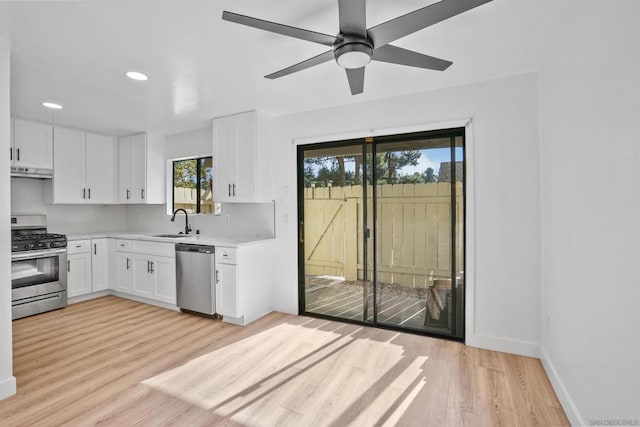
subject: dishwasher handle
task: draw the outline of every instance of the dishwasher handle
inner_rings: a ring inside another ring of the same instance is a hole
[[[176,252],[188,252],[192,253],[211,254],[215,253],[215,246],[202,245],[188,244],[178,243],[175,248]]]

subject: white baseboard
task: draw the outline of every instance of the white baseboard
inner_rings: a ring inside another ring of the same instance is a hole
[[[110,290],[108,294],[127,299],[163,308],[169,309],[175,311],[180,311],[178,307],[175,305],[158,301],[151,299],[121,292],[112,290]]]
[[[89,300],[105,296],[112,294],[110,290],[102,290],[104,291],[100,291],[74,297],[68,298],[68,304],[74,304],[80,302]]]
[[[16,377],[12,376],[8,378],[0,381],[0,400],[10,397],[16,393]]]
[[[540,358],[540,350],[539,343],[507,339],[498,337],[483,335],[468,335],[465,340],[465,344],[469,346],[519,355],[537,358]]]
[[[587,425],[574,403],[565,386],[548,355],[544,347],[541,344],[540,349],[541,354],[540,359],[555,392],[572,426],[582,426]]]

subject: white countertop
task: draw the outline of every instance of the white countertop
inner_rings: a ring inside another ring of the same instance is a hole
[[[256,238],[234,237],[221,237],[209,235],[200,235],[192,234],[188,236],[177,238],[154,237],[155,234],[169,234],[161,232],[135,232],[129,231],[125,232],[117,231],[112,232],[105,232],[78,234],[67,235],[68,241],[104,238],[111,238],[154,241],[165,243],[186,243],[227,247],[239,247],[269,242],[275,240],[272,238]]]

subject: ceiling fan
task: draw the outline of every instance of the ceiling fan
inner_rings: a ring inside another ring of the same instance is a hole
[[[266,76],[269,79],[276,79],[335,59],[339,66],[345,68],[352,95],[361,94],[364,88],[365,66],[372,60],[434,70],[443,71],[450,66],[452,62],[388,44],[394,41],[420,30],[484,4],[493,0],[443,0],[367,29],[366,24],[366,0],[338,0],[339,10],[339,33],[334,36],[259,19],[226,11],[223,12],[222,19],[228,21],[291,37],[329,46],[331,50]]]

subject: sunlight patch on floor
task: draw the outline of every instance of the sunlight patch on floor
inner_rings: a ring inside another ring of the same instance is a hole
[[[162,392],[245,425],[321,425],[353,423],[357,425],[369,425],[396,417],[398,408],[409,406],[425,382],[423,367],[428,357],[407,357],[402,346],[392,343],[395,336],[388,341],[380,341],[359,337],[362,327],[329,322],[310,321],[305,324],[285,323],[221,348],[192,360],[183,365],[149,379],[142,383]],[[376,393],[376,398],[362,398],[367,393]]]

